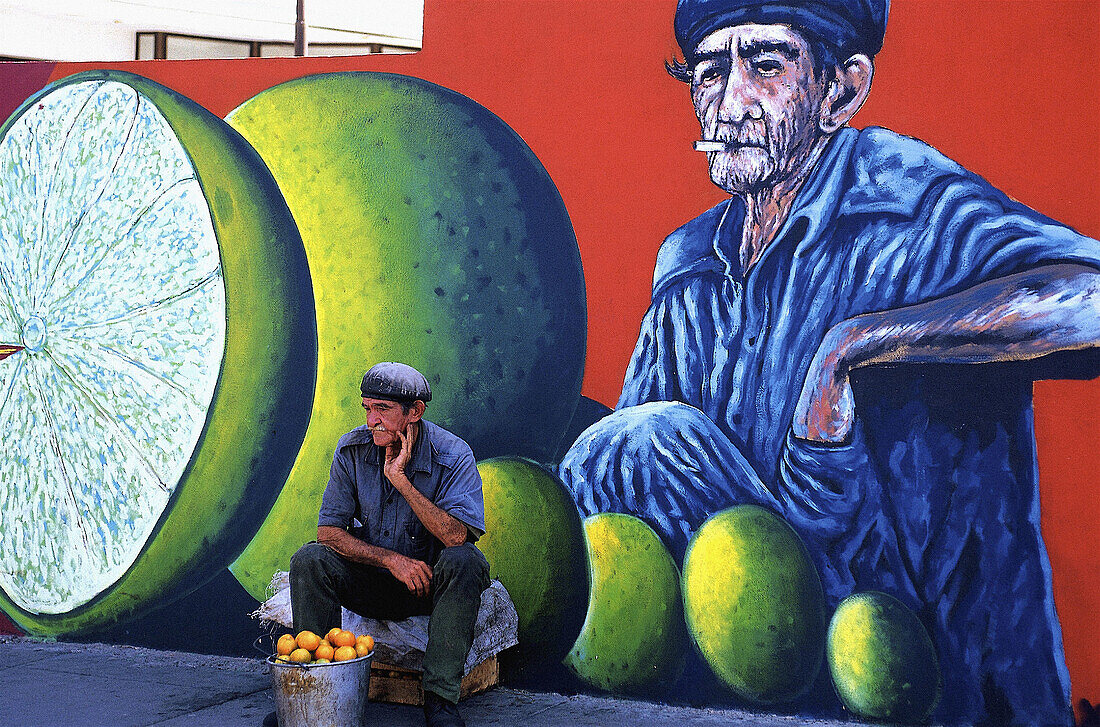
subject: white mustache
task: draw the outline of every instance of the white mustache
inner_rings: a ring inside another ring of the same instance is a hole
[[[749,146],[765,146],[767,139],[766,129],[759,123],[746,123],[738,127],[720,124],[714,131],[714,140],[722,142],[728,145]]]
[[[377,425],[379,426],[369,428],[369,431],[376,432],[384,432],[388,430],[383,426],[385,425]]]

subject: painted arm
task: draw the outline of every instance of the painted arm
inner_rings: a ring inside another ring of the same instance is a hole
[[[848,374],[855,368],[886,363],[978,363],[1028,360],[1055,352],[1100,346],[1100,273],[1091,267],[1067,264],[1042,267],[984,283],[952,295],[909,307],[861,315],[843,321],[829,330],[810,364],[794,416],[793,433],[798,438],[827,443],[845,442],[854,423],[854,402]]]

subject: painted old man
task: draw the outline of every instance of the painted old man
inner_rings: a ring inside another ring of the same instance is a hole
[[[317,542],[305,545],[291,558],[290,581],[294,629],[323,634],[341,622],[341,606],[362,615],[383,619],[399,619],[418,614],[431,614],[422,670],[427,727],[452,727],[463,724],[457,708],[463,666],[472,643],[481,593],[489,584],[489,565],[474,543],[485,530],[482,484],[470,446],[458,437],[422,417],[432,394],[426,378],[412,367],[398,363],[378,363],[364,375],[360,389],[367,422],[339,439],[319,513]]]
[[[1070,724],[1069,685],[1040,523],[1031,393],[1035,377],[1093,375],[1100,330],[1100,245],[1016,202],[925,144],[880,128],[852,129],[847,124],[867,97],[886,26],[887,0],[679,0],[674,28],[686,62],[670,64],[670,73],[689,84],[713,182],[733,196],[670,234],[658,253],[652,295],[616,411],[581,435],[561,464],[560,473],[584,512],[631,512],[651,524],[682,559],[689,537],[708,516],[735,503],[757,503],[778,512],[799,532],[816,562],[831,606],[856,590],[888,591],[913,608],[930,630],[944,673],[945,690],[934,718],[951,722],[984,719],[1001,724]]]

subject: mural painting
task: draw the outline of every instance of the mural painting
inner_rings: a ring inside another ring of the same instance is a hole
[[[888,2],[845,0],[824,5],[736,0],[680,0],[674,26],[686,62],[672,61],[668,72],[689,85],[713,182],[733,196],[670,234],[657,255],[653,295],[615,412],[581,434],[558,470],[584,513],[625,512],[649,522],[684,565],[684,603],[693,640],[725,683],[752,702],[790,701],[811,686],[823,646],[827,612],[861,591],[887,592],[890,601],[863,601],[861,616],[831,623],[827,664],[846,707],[862,716],[923,721],[937,706],[942,720],[975,720],[995,712],[1004,722],[1067,723],[1069,682],[1040,527],[1031,398],[1032,378],[1086,375],[1096,358],[1066,358],[1037,371],[1023,362],[1100,346],[1100,244],[1035,213],[919,141],[876,127],[859,131],[846,125],[872,91],[873,58],[883,46]],[[803,580],[774,601],[756,593],[729,597],[762,584]],[[779,538],[767,512],[789,524],[809,550]],[[719,512],[736,503],[763,507],[752,514]],[[888,672],[870,689],[863,671]],[[928,642],[920,624],[926,623],[936,649],[907,647]],[[949,688],[940,700],[940,669]]]
[[[583,259],[602,244],[577,218],[563,151],[545,157],[519,110],[427,54],[383,61],[345,59],[251,66],[217,107],[165,65],[130,64],[127,71],[60,67],[1,127],[0,350],[4,444],[0,454],[0,607],[20,630],[36,635],[145,643],[156,626],[222,618],[236,637],[258,632],[247,616],[297,548],[316,536],[317,512],[338,436],[362,422],[357,380],[373,361],[405,360],[430,375],[431,416],[471,443],[485,487],[487,533],[479,544],[520,611],[520,643],[513,667],[529,684],[892,722],[1069,724],[1082,670],[1067,669],[1054,569],[1044,545],[1032,395],[1034,380],[1095,377],[1100,316],[1095,303],[1100,244],[1022,204],[927,144],[877,126],[848,123],[867,104],[897,21],[885,0],[767,3],[750,0],[683,0],[644,8],[645,28],[673,28],[662,105],[680,104],[698,120],[677,143],[696,158],[674,169],[718,189],[652,209],[652,240],[601,254],[622,268],[621,280],[601,279]],[[643,298],[633,318],[615,317],[608,286]],[[595,325],[634,350],[610,366]],[[622,388],[592,381],[617,369]]]

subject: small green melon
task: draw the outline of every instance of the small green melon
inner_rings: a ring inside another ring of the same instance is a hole
[[[579,634],[584,619],[589,583],[581,518],[570,495],[555,475],[533,462],[519,458],[497,458],[478,463],[478,469],[482,477],[487,533],[476,543],[489,561],[491,576],[500,580],[508,591],[519,616],[519,651],[527,662],[559,663]]]
[[[919,723],[927,719],[938,702],[942,689],[942,678],[935,649],[924,626],[913,612],[892,595],[876,592],[853,594],[840,603],[829,626],[827,638],[827,658],[833,682],[840,699],[855,714],[865,718],[904,723]]]

